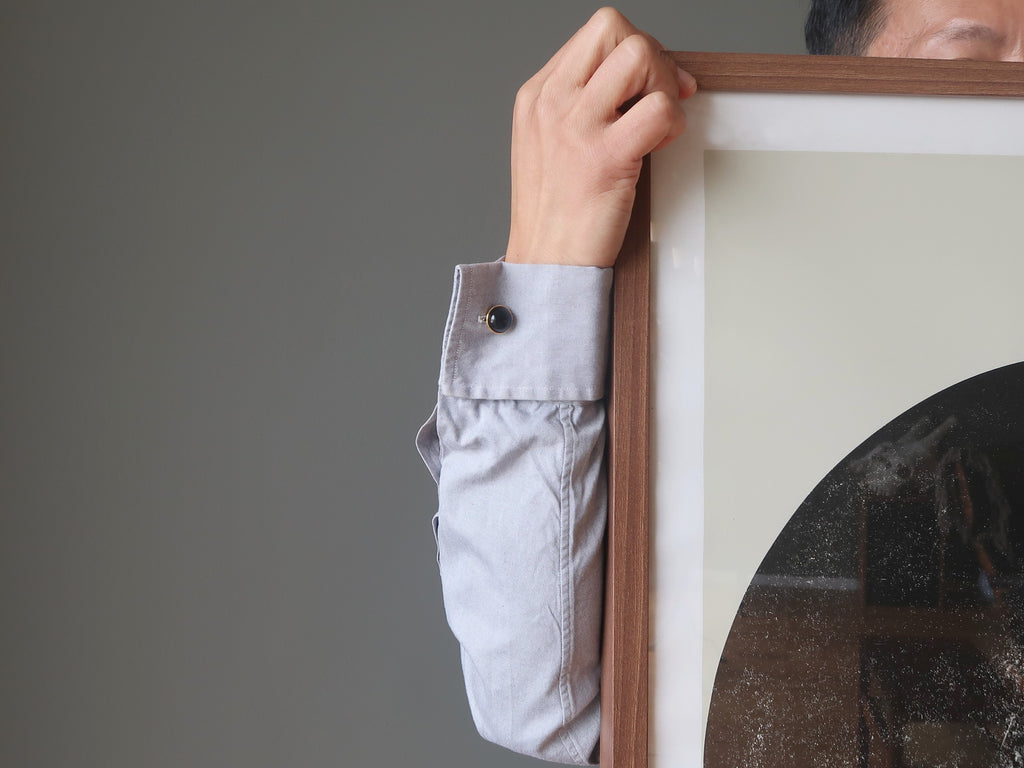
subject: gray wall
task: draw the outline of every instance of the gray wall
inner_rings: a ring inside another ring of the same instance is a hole
[[[444,623],[429,524],[435,490],[412,447],[412,434],[430,410],[452,264],[499,256],[507,234],[509,117],[515,90],[596,7],[577,1],[328,3],[309,0],[251,3],[6,0],[0,4],[0,682],[0,766],[522,766],[536,764],[481,742],[473,731],[461,685],[456,646]],[[804,0],[649,1],[624,4],[622,10],[672,48],[800,52]]]

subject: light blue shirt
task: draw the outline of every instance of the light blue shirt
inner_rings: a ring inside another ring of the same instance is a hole
[[[597,759],[604,536],[606,509],[604,392],[612,270],[584,267],[496,263],[458,266],[443,343],[437,408],[417,436],[417,447],[438,485],[439,504],[434,523],[446,616],[459,644],[470,707],[480,735],[512,750],[556,762],[584,764]],[[514,315],[513,327],[502,335],[491,332],[481,318],[494,305],[506,305]]]

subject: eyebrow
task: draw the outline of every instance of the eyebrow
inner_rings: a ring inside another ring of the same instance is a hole
[[[954,22],[949,25],[938,30],[932,35],[933,40],[937,38],[952,42],[986,42],[999,43],[1003,41],[1005,36],[986,24],[967,22]]]

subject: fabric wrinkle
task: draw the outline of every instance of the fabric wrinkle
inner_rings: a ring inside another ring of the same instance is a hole
[[[603,474],[604,408],[600,401],[604,387],[611,271],[582,267],[487,264],[459,265],[443,342],[437,405],[416,443],[438,485],[438,508],[432,520],[446,614],[458,643],[473,720],[484,737],[514,751],[555,762],[585,765],[595,752],[599,734],[599,649],[603,586]],[[512,308],[517,324],[507,334],[493,335],[478,323],[479,312],[498,302]]]

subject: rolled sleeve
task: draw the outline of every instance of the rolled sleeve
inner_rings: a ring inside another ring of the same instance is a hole
[[[607,493],[603,462],[605,435],[603,392],[605,374],[611,270],[493,263],[459,266],[445,332],[437,408],[418,435],[419,450],[438,484],[439,505],[434,521],[446,615],[459,644],[470,707],[479,732],[488,739],[516,751],[551,761],[583,764],[595,758],[599,731],[600,634],[603,593],[603,546]],[[481,319],[494,305],[508,306],[515,318],[510,330],[494,334]]]

